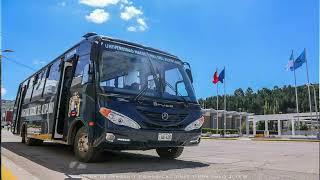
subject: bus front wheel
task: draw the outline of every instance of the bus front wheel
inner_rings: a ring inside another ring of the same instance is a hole
[[[182,154],[184,148],[182,147],[161,147],[156,149],[157,154],[161,157],[159,158],[168,159],[174,159],[178,157]]]
[[[74,146],[74,152],[77,159],[82,162],[91,162],[95,160],[97,156],[97,152],[94,147],[90,146],[88,142],[88,135],[87,131],[85,127],[81,127],[77,132],[75,137]]]

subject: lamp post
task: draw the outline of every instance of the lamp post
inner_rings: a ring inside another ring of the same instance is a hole
[[[242,123],[242,108],[238,108],[239,114],[239,136],[243,135],[242,134],[242,125],[241,127]]]
[[[0,85],[2,89],[2,57],[4,57],[2,54],[2,53],[6,53],[15,52],[13,50],[9,49],[3,49],[5,50],[0,50],[1,54],[0,54]],[[3,100],[2,99],[2,93],[0,93],[0,100]],[[1,105],[2,105],[2,101],[1,101]]]
[[[310,83],[310,85],[313,89],[314,95],[314,100],[315,112],[317,123],[317,127],[318,125],[317,129],[319,132],[319,122],[318,111],[317,100],[317,96],[316,91],[314,86],[315,84]]]

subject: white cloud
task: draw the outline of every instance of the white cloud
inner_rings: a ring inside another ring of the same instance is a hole
[[[45,66],[43,65],[47,64],[47,62],[42,60],[33,60],[32,64],[33,63],[34,65],[41,66]]]
[[[136,32],[137,30],[138,29],[134,26],[130,26],[126,29],[131,32]]]
[[[141,31],[141,32],[145,31],[148,27],[144,19],[142,18],[137,18],[137,25],[133,26],[129,26],[127,29],[128,31],[133,32]]]
[[[65,7],[66,6],[66,2],[64,1],[61,2],[60,3],[59,1],[58,6]]]
[[[91,22],[99,24],[103,23],[109,20],[110,16],[111,15],[107,12],[106,12],[102,9],[96,9],[93,11],[88,15],[86,15],[86,19]]]
[[[145,23],[144,19],[140,18],[138,18],[137,21],[137,23],[141,25],[142,26],[147,27],[146,23]]]
[[[133,18],[134,17],[138,17],[138,16],[143,14],[143,12],[135,7],[133,6],[127,6],[126,8],[125,6],[123,13],[122,11],[120,16],[122,19],[127,21]]]
[[[132,2],[127,0],[121,0],[120,2],[124,4],[132,4]]]
[[[142,32],[148,29],[149,28],[144,19],[142,9],[134,6],[132,0],[78,0],[79,3],[82,4],[92,7],[98,8],[94,10],[89,14],[84,17],[89,21],[97,24],[101,24],[109,20],[111,15],[102,8],[113,5],[120,9],[120,18],[125,21],[135,22],[128,27],[127,26],[127,31],[134,32],[138,32],[138,31]],[[64,6],[66,5],[65,0],[61,0],[60,6]]]
[[[1,96],[4,96],[7,92],[7,90],[5,88],[1,87]]]
[[[140,18],[139,19],[138,17],[137,22],[139,25],[140,32],[141,31],[145,31],[148,27],[144,19]]]
[[[121,0],[79,0],[80,5],[81,4],[83,4],[93,7],[97,7],[101,8],[106,7],[110,5],[115,5]]]

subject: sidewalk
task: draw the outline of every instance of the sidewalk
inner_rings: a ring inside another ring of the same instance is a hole
[[[301,142],[320,142],[320,139],[314,138],[305,138],[302,136],[297,136],[293,137],[289,136],[275,137],[253,137],[252,135],[248,137],[249,136],[241,136],[237,135],[229,136],[230,135],[224,136],[225,137],[215,134],[210,135],[206,134],[203,134],[201,138],[202,139],[221,140],[244,140],[263,141],[282,141]]]
[[[7,153],[8,153],[8,150],[1,148],[2,153],[1,158],[2,158],[1,163],[1,176],[2,180],[18,180],[22,179],[35,180],[40,180],[31,174],[25,170],[14,163],[4,155],[2,154]]]

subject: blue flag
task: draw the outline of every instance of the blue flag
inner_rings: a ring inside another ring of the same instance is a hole
[[[306,57],[305,48],[304,50],[294,62],[294,67],[290,68],[291,70],[292,71],[302,66],[306,61]]]
[[[290,58],[287,64],[286,68],[287,72],[289,70],[293,71],[294,64],[294,60],[293,51],[292,52]]]
[[[224,68],[219,75],[218,80],[222,83],[223,83],[225,76],[225,68]]]

